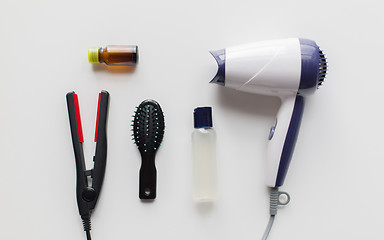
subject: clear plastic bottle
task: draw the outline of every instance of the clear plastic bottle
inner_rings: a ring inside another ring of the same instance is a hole
[[[216,133],[212,126],[212,111],[211,107],[199,107],[194,110],[194,127],[195,129],[192,134],[192,150],[193,172],[193,182],[194,186],[193,197],[196,202],[212,202],[217,199],[217,171],[216,148]]]

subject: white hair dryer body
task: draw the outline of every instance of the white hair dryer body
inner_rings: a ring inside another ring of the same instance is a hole
[[[304,105],[304,100],[303,96],[311,94],[322,84],[326,73],[326,64],[325,57],[314,41],[304,39],[293,38],[289,39],[266,41],[253,43],[232,47],[217,51],[211,52],[218,64],[218,71],[212,82],[234,89],[258,94],[276,96],[281,99],[281,105],[277,114],[276,123],[271,129],[269,137],[267,166],[266,183],[268,187],[278,187],[283,185],[288,169],[295,145],[301,121]]]

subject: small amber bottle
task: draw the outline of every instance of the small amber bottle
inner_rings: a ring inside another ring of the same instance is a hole
[[[134,45],[128,46],[130,45],[111,45],[104,48],[98,47],[92,47],[88,49],[88,57],[89,63],[104,63],[108,65],[136,65],[138,60],[138,47]]]

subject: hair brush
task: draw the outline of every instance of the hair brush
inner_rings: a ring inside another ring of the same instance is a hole
[[[156,153],[159,148],[163,138],[165,126],[164,116],[160,104],[153,100],[149,99],[143,101],[137,108],[134,117],[132,127],[133,125],[133,139],[140,152],[142,160],[139,176],[139,199],[156,199],[156,180],[157,172],[155,164],[155,159]]]

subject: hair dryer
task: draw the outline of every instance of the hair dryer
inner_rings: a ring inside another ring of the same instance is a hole
[[[304,107],[304,96],[312,94],[323,82],[326,75],[327,65],[325,56],[314,41],[306,39],[293,38],[289,39],[267,41],[252,43],[211,52],[218,65],[218,72],[211,82],[239,90],[258,94],[276,96],[281,99],[281,105],[277,114],[276,123],[270,130],[267,154],[267,165],[266,184],[271,188],[271,217],[277,213],[277,205],[284,205],[288,203],[289,197],[288,193],[278,192],[277,188],[283,185],[292,156],[298,134]],[[283,194],[287,196],[287,201],[283,203],[279,201],[279,196]],[[266,238],[269,232],[267,227]],[[270,229],[274,217],[270,223]]]

